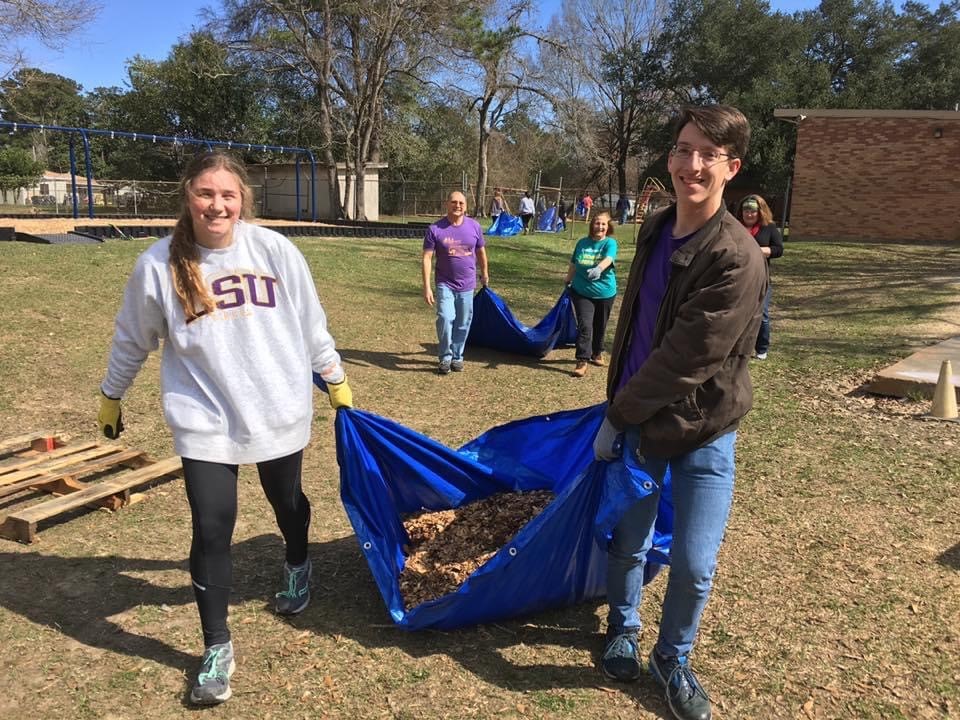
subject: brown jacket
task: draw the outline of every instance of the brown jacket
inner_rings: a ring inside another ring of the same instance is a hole
[[[766,263],[757,243],[740,222],[723,207],[688,241],[671,256],[672,270],[657,318],[650,356],[617,395],[613,395],[629,350],[635,307],[647,260],[665,221],[677,213],[672,205],[646,220],[638,233],[637,246],[621,306],[608,375],[608,418],[615,427],[639,426],[641,453],[667,459],[696,449],[735,427],[752,406],[752,389],[748,366],[759,328],[768,279]]]

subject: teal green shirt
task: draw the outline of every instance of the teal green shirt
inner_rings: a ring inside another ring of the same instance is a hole
[[[617,250],[617,244],[615,238],[607,237],[596,241],[590,237],[586,237],[578,241],[570,259],[575,268],[574,274],[571,285],[574,291],[584,297],[595,299],[605,299],[614,297],[617,292],[615,265],[609,265],[597,280],[590,280],[587,276],[587,270],[600,263],[603,259],[608,257],[615,262]]]

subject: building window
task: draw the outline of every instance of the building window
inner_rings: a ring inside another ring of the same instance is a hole
[[[50,194],[49,189],[49,183],[41,183],[39,187],[39,194],[42,196],[46,196]]]

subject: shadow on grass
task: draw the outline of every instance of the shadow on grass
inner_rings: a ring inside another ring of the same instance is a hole
[[[375,351],[345,348],[337,348],[347,368],[351,366],[374,367],[393,372],[421,372],[435,373],[437,368],[437,346],[424,344],[422,352],[408,353],[401,353],[385,351]]]
[[[192,670],[197,662],[197,656],[184,653],[160,641],[127,631],[109,618],[143,604],[172,606],[193,602],[193,593],[189,586],[174,588],[161,587],[128,574],[179,569],[187,572],[187,560],[157,560],[116,556],[84,557],[64,557],[39,553],[0,553],[0,563],[5,580],[0,586],[0,605],[34,623],[50,627],[88,646],[136,657],[147,658],[182,671]]]
[[[338,349],[346,366],[354,365],[379,368],[387,371],[400,372],[436,373],[437,365],[437,344],[421,343],[422,351],[414,353],[401,353],[374,351],[345,348]],[[495,370],[501,367],[523,367],[536,368],[569,375],[576,363],[573,359],[561,358],[552,353],[542,358],[532,357],[502,352],[487,348],[468,345],[465,352],[465,358],[468,373],[472,363],[482,363],[485,370]]]
[[[593,667],[549,661],[573,649],[589,652],[595,663],[603,644],[597,614],[600,600],[522,618],[446,632],[401,630],[392,623],[353,535],[311,545],[310,552],[314,567],[311,605],[300,615],[287,619],[291,627],[324,635],[348,637],[366,648],[394,648],[415,659],[443,654],[474,675],[505,690],[516,692],[615,686]],[[68,557],[38,553],[0,553],[0,566],[6,579],[0,587],[0,606],[36,624],[47,626],[87,646],[154,661],[185,673],[184,706],[199,654],[187,654],[159,640],[129,632],[110,618],[140,606],[183,605],[195,602],[189,583],[177,588],[160,587],[130,573],[179,570],[188,575],[188,559],[160,560],[116,556]],[[271,604],[284,544],[279,536],[263,534],[233,545],[234,578],[232,603],[262,600],[265,607]],[[637,683],[616,686],[652,712],[665,712],[654,681],[646,676]],[[526,658],[522,664],[513,663],[508,657],[514,651]],[[531,651],[541,652],[547,661],[528,660]],[[201,644],[199,618],[196,622],[198,652]]]
[[[946,550],[940,555],[938,556],[937,560],[940,564],[958,571],[960,571],[960,541],[957,544]]]
[[[480,679],[511,692],[545,691],[563,689],[617,688],[647,709],[665,716],[669,714],[657,685],[646,673],[637,683],[621,684],[607,680],[596,665],[603,643],[597,611],[604,603],[597,600],[534,615],[450,631],[423,630],[414,632],[401,629],[392,623],[354,535],[340,539],[311,545],[311,555],[314,566],[314,594],[308,610],[290,622],[298,628],[321,634],[347,636],[365,648],[395,648],[413,658],[426,658],[438,654],[446,656]],[[552,662],[559,656],[569,657],[569,650],[588,651],[595,665],[586,669],[581,663]],[[513,654],[524,658],[522,663],[510,661]],[[540,663],[532,652],[543,656]],[[261,537],[250,542],[262,542]]]

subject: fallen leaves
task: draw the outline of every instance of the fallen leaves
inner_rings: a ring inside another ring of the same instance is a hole
[[[546,491],[533,491],[524,493],[500,493],[452,510],[420,513],[406,518],[403,523],[410,539],[405,566],[400,576],[400,587],[407,607],[414,607],[428,600],[440,597],[457,589],[467,577],[484,564],[528,522],[542,511],[553,498],[553,493]]]

